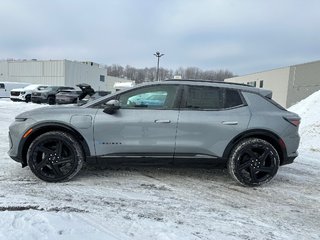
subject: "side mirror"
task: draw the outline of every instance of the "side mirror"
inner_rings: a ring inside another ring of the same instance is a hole
[[[117,100],[111,100],[109,101],[105,104],[106,106],[103,111],[105,113],[110,114],[114,114],[119,108],[120,110],[120,102]]]

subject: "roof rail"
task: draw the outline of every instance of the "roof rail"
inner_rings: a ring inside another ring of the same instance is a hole
[[[242,83],[227,82],[216,80],[209,80],[193,79],[168,79],[163,81],[181,81],[198,82],[215,83],[225,84],[236,85],[251,87],[252,87],[254,86]]]

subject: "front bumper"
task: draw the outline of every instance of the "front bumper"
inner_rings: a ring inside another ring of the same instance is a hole
[[[13,159],[14,161],[19,162],[20,162],[21,164],[22,160],[21,156],[17,156],[19,155],[18,152],[18,146],[14,146],[12,142],[12,138],[10,132],[9,133],[9,151],[6,153],[10,156],[9,157]]]
[[[20,95],[18,96],[10,96],[10,99],[13,101],[26,101],[26,100],[24,95]]]
[[[22,148],[21,150],[23,144],[20,143],[23,141],[23,136],[30,128],[35,122],[34,120],[29,118],[22,122],[18,121],[13,122],[9,127],[9,151],[7,152],[10,157],[11,158],[16,161],[19,162],[23,163]]]

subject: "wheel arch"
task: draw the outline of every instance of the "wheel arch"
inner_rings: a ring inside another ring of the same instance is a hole
[[[26,155],[29,147],[33,140],[37,137],[44,133],[52,131],[61,131],[66,132],[76,137],[80,144],[85,155],[86,156],[91,156],[89,147],[84,137],[76,130],[70,126],[67,125],[62,123],[42,123],[40,124],[32,127],[32,131],[30,135],[26,138],[22,140],[21,141],[19,145],[18,151],[20,156],[21,156],[21,162],[23,167],[27,166],[27,162]]]
[[[229,156],[232,150],[238,142],[239,142],[244,139],[249,138],[259,138],[264,140],[272,144],[277,151],[279,155],[280,159],[280,165],[283,165],[284,161],[285,163],[287,158],[287,153],[285,144],[281,138],[276,134],[268,130],[260,129],[252,129],[254,130],[249,130],[242,133],[233,138],[229,143],[226,148],[223,154],[223,159],[228,159]]]

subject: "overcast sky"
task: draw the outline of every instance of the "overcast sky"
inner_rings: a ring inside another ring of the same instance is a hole
[[[156,57],[152,55],[157,51],[165,54],[160,61],[160,65],[167,68],[175,69],[181,67],[195,66],[205,70],[210,69],[228,69],[235,74],[240,75],[311,61],[320,60],[320,1],[316,0],[157,0],[21,0],[0,0],[0,59],[12,58],[17,59],[64,59],[96,62],[108,65],[114,64],[129,65],[140,68],[147,67],[152,67],[156,65]]]

